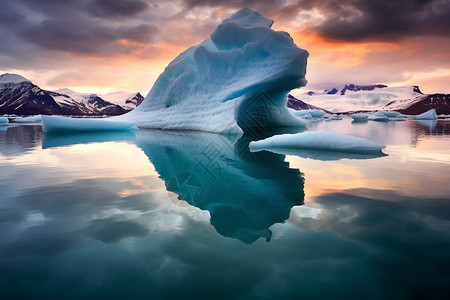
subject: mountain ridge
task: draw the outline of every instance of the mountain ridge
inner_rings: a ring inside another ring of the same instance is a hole
[[[0,114],[33,115],[39,114],[60,115],[118,115],[123,114],[133,109],[142,102],[144,98],[139,92],[133,93],[122,92],[128,96],[123,101],[123,106],[106,100],[96,94],[82,93],[75,92],[69,89],[60,89],[55,91],[45,90],[34,84],[23,76],[16,74],[5,73],[0,76]]]

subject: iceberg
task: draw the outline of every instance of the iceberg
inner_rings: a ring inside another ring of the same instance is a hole
[[[37,123],[41,122],[41,115],[34,115],[36,116],[23,117],[19,117],[14,119],[15,122],[18,123]]]
[[[307,132],[295,134],[287,134],[277,135],[261,140],[251,142],[249,146],[252,152],[256,152],[264,150],[279,149],[301,149],[312,150],[331,151],[351,153],[379,153],[385,146],[379,144],[369,140],[362,138],[347,135],[343,135],[335,132],[325,131],[313,131],[311,132]]]
[[[135,122],[129,122],[114,120],[112,118],[100,119],[79,119],[67,117],[53,116],[42,116],[42,127],[44,132],[71,132],[69,131],[78,132],[86,132],[108,131],[127,130],[135,128]]]
[[[6,117],[0,117],[0,124],[8,124],[9,122],[8,118]]]
[[[434,120],[438,119],[436,111],[437,110],[433,108],[421,114],[415,116],[414,119],[419,120]]]
[[[364,122],[368,120],[369,114],[363,113],[358,113],[356,114],[352,114],[351,117],[354,121],[359,122]]]
[[[306,85],[305,75],[308,52],[297,47],[288,33],[271,29],[273,21],[262,16],[258,12],[244,8],[218,26],[209,39],[184,51],[170,63],[159,77],[141,105],[129,113],[116,117],[118,120],[135,121],[138,128],[193,130],[221,133],[235,132],[240,133],[247,128],[263,128],[283,126],[305,126],[306,122],[292,114],[286,106],[288,91]]]

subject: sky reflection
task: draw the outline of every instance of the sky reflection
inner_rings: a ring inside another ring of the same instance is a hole
[[[450,215],[448,162],[444,156],[433,162],[413,159],[410,153],[445,154],[448,137],[443,135],[438,122],[432,135],[412,126],[396,125],[389,137],[386,150],[389,156],[366,160],[342,159],[338,161],[326,161],[267,153],[236,151],[235,142],[221,136],[199,133],[144,131],[136,133],[135,141],[109,141],[84,144],[63,143],[54,148],[26,147],[12,155],[0,154],[0,189],[2,193],[0,204],[0,295],[2,299],[119,299],[247,299],[352,298],[377,299],[446,298],[450,295]],[[213,177],[202,167],[204,148],[212,145],[221,151],[217,164],[229,163],[227,167]],[[181,184],[173,185],[172,177],[186,173],[195,176],[202,187],[202,193],[188,198]],[[334,126],[348,131],[343,122]],[[268,229],[272,234],[266,243]],[[374,132],[368,127],[361,132]]]

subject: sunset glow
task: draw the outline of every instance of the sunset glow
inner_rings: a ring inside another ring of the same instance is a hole
[[[450,76],[450,30],[444,21],[450,6],[444,1],[430,1],[426,3],[401,3],[388,5],[386,1],[353,3],[348,1],[303,3],[303,1],[278,1],[264,2],[242,1],[225,2],[180,0],[150,2],[142,0],[121,1],[126,9],[107,1],[67,1],[57,4],[51,1],[18,1],[2,4],[1,10],[11,17],[0,23],[0,35],[5,42],[0,49],[0,73],[19,73],[39,86],[48,89],[69,88],[77,91],[101,93],[120,90],[140,92],[146,95],[161,72],[182,51],[207,39],[215,27],[242,7],[249,7],[276,21],[272,28],[289,32],[298,46],[309,51],[307,86],[302,89],[323,89],[348,83],[365,84],[383,83],[391,86],[408,85],[418,85],[425,93],[450,92],[449,80]]]

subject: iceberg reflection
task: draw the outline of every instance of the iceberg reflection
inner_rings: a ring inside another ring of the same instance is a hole
[[[200,132],[181,132],[149,130],[139,130],[136,135],[136,143],[146,154],[165,183],[167,190],[176,194],[179,200],[183,200],[203,210],[208,210],[211,216],[211,223],[219,234],[229,237],[236,238],[246,243],[251,243],[263,236],[268,242],[271,237],[270,225],[285,221],[289,216],[292,206],[303,204],[304,196],[304,180],[301,173],[298,169],[290,169],[283,155],[265,152],[261,153],[250,153],[247,148],[243,150],[242,143],[231,141],[222,135]]]
[[[66,133],[52,132],[43,132],[42,141],[42,148],[45,149],[49,148],[67,146],[79,144],[97,143],[110,142],[133,141],[135,140],[135,136],[134,132],[130,131],[118,131],[116,132],[70,132],[70,134]]]
[[[297,157],[307,158],[315,160],[328,161],[335,161],[343,159],[372,159],[386,156],[388,155],[380,151],[375,151],[364,153],[353,153],[334,151],[324,151],[318,150],[300,149],[278,148],[276,149],[268,149],[263,151],[268,151],[284,155],[299,156]]]

